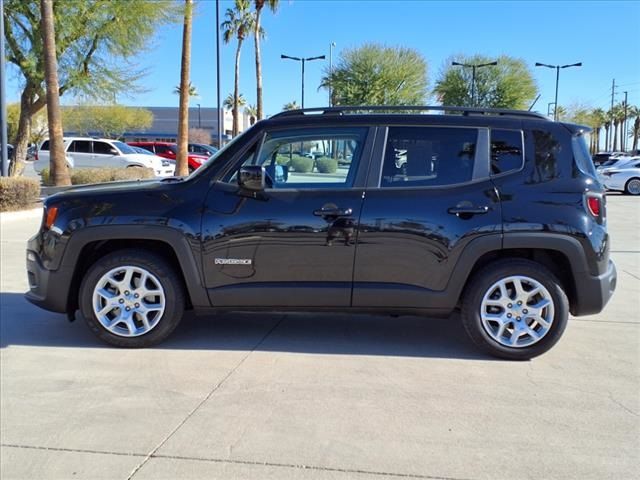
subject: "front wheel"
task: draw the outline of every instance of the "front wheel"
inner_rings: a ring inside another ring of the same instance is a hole
[[[462,318],[465,329],[473,342],[479,347],[494,356],[514,360],[527,360],[546,352],[558,341],[566,328],[569,306],[567,298],[560,283],[548,269],[538,263],[522,259],[510,259],[498,261],[489,265],[476,274],[468,287],[463,301]]]
[[[107,255],[96,262],[88,271],[83,280],[80,291],[80,309],[88,326],[100,339],[114,346],[138,348],[152,346],[162,341],[173,331],[180,321],[184,311],[185,297],[181,279],[169,263],[159,256],[139,249],[127,249],[117,251]]]

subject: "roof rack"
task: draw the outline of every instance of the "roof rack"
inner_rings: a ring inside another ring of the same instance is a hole
[[[446,114],[451,113],[457,113],[465,116],[474,115],[491,115],[541,119],[549,121],[547,117],[538,113],[527,111],[505,109],[483,108],[460,107],[450,106],[348,106],[326,107],[299,109],[283,111],[269,118],[278,118],[310,114],[331,115],[343,115],[349,113],[387,112],[391,113],[400,112],[421,112],[438,111]]]

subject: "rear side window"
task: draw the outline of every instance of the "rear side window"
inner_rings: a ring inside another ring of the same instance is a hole
[[[572,145],[575,162],[580,171],[593,177],[596,177],[595,167],[590,154],[585,140],[583,135],[576,135],[572,137]]]
[[[91,146],[92,141],[76,140],[71,143],[71,144],[68,150],[69,152],[82,153],[92,153]]]
[[[497,175],[503,173],[520,169],[524,161],[523,142],[523,136],[521,131],[511,130],[497,130],[491,130],[491,175]]]
[[[388,135],[382,172],[381,187],[439,186],[463,183],[472,180],[478,133],[476,129],[468,128],[426,127],[390,127]]]
[[[43,142],[40,148],[40,150],[48,151],[49,149],[49,140],[47,140]]]

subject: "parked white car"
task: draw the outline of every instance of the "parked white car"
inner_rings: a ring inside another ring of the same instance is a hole
[[[138,167],[152,168],[157,177],[174,176],[175,164],[165,159],[136,152],[128,145],[120,141],[105,139],[96,139],[84,137],[64,137],[65,156],[68,166],[75,169],[82,168],[99,168]],[[45,168],[49,168],[49,140],[45,140],[39,148],[34,163],[35,170],[39,173]]]
[[[636,158],[635,162],[626,164],[619,168],[612,168],[605,171],[600,175],[600,179],[604,185],[609,190],[622,191],[628,194],[635,195],[640,195],[640,158]]]

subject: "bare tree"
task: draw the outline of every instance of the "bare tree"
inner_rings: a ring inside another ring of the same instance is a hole
[[[43,50],[45,73],[46,93],[48,124],[50,144],[50,171],[55,186],[71,185],[70,177],[66,162],[63,140],[62,119],[59,98],[59,88],[53,8],[53,0],[40,0],[41,12],[41,28],[43,40]]]

